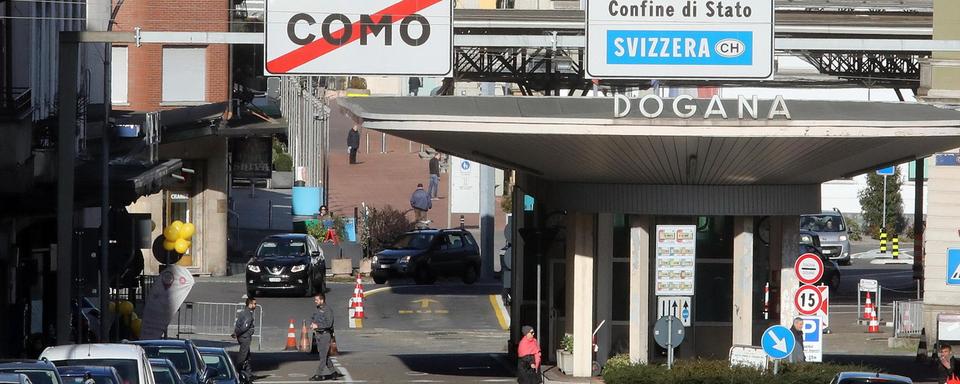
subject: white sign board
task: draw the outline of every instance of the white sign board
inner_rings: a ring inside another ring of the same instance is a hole
[[[453,55],[452,22],[453,0],[335,0],[313,1],[291,0],[267,0],[265,24],[265,75],[296,75],[313,74],[336,75],[386,75],[445,76],[451,72]]]
[[[665,316],[673,316],[679,318],[683,326],[687,327],[691,326],[692,308],[690,297],[676,296],[669,297],[658,297],[658,319]]]
[[[869,291],[873,292],[877,291],[878,287],[878,280],[870,279],[860,279],[858,286],[858,291]]]
[[[168,265],[159,275],[152,286],[146,299],[146,304],[142,318],[141,335],[141,340],[160,339],[166,331],[168,326],[187,297],[195,281],[188,269],[178,265]]]
[[[750,367],[763,371],[765,371],[767,367],[768,359],[766,354],[761,347],[753,346],[734,345],[729,351],[730,366],[733,367],[737,366]]]
[[[450,155],[450,213],[480,213],[480,163],[475,162]]]
[[[656,230],[656,262],[655,295],[660,296],[694,296],[694,283],[696,239],[696,225],[657,225]]]
[[[599,78],[713,79],[764,79],[773,76],[774,0],[710,1],[680,0],[596,0],[587,2],[586,23],[587,50],[586,73],[588,77]]]
[[[804,340],[803,345],[803,350],[806,362],[822,362],[823,348],[823,325],[821,319],[818,317],[802,317],[804,322],[803,329]]]

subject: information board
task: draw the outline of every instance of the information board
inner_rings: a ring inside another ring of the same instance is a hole
[[[696,225],[657,225],[656,230],[656,245],[655,249],[656,259],[655,296],[693,296],[694,292],[696,236]]]

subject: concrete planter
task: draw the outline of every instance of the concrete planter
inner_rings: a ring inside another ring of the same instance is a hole
[[[572,375],[574,366],[573,359],[573,353],[558,348],[557,353],[557,367],[567,375]]]
[[[352,272],[352,268],[353,268],[351,259],[332,259],[331,272],[335,275],[350,275]]]
[[[369,275],[372,271],[372,262],[369,258],[365,258],[361,260],[359,265],[358,272],[365,275]]]
[[[293,172],[283,172],[273,171],[271,178],[271,189],[289,189],[293,187]]]

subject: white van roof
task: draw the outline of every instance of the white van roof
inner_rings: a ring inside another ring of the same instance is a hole
[[[51,361],[74,360],[95,359],[138,359],[142,356],[144,352],[140,346],[132,344],[80,344],[76,345],[65,345],[48,347],[41,353],[41,359],[45,359]]]

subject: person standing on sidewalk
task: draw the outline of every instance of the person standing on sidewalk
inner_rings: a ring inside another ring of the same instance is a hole
[[[315,375],[310,378],[311,381],[318,381],[331,380],[343,376],[334,366],[329,355],[331,342],[333,338],[334,330],[334,319],[332,310],[325,305],[325,293],[319,293],[314,296],[314,302],[317,308],[311,318],[311,328],[314,332],[314,336],[319,358],[319,366]]]
[[[540,376],[541,352],[538,341],[535,337],[535,332],[533,327],[529,326],[522,326],[522,338],[518,346],[518,378],[517,382],[520,384],[537,384],[541,383]]]
[[[360,137],[357,124],[356,123],[348,133],[347,142],[349,157],[349,164],[357,164],[357,153],[359,148],[360,142]]]
[[[428,210],[432,208],[432,202],[429,195],[423,188],[422,183],[419,183],[416,190],[413,193],[410,199],[410,203],[415,213],[415,224],[419,227],[422,222],[426,220],[426,214]]]
[[[793,350],[788,357],[788,362],[793,363],[805,363],[804,344],[804,335],[803,331],[804,321],[801,317],[794,317],[791,329],[790,329],[795,339],[795,345]]]
[[[938,355],[935,360],[935,364],[937,371],[938,384],[944,384],[952,378],[956,378],[958,373],[958,368],[957,359],[953,356],[951,344],[942,344],[938,349]]]
[[[255,329],[254,324],[254,311],[256,307],[256,299],[251,297],[247,297],[245,303],[245,308],[238,312],[234,331],[232,335],[239,342],[239,354],[236,364],[241,379],[240,383],[251,383],[256,379],[253,375],[250,360],[250,346]]]
[[[429,186],[427,191],[431,198],[431,199],[436,200],[438,199],[438,194],[440,178],[440,160],[441,154],[438,152],[436,152],[429,162]]]

